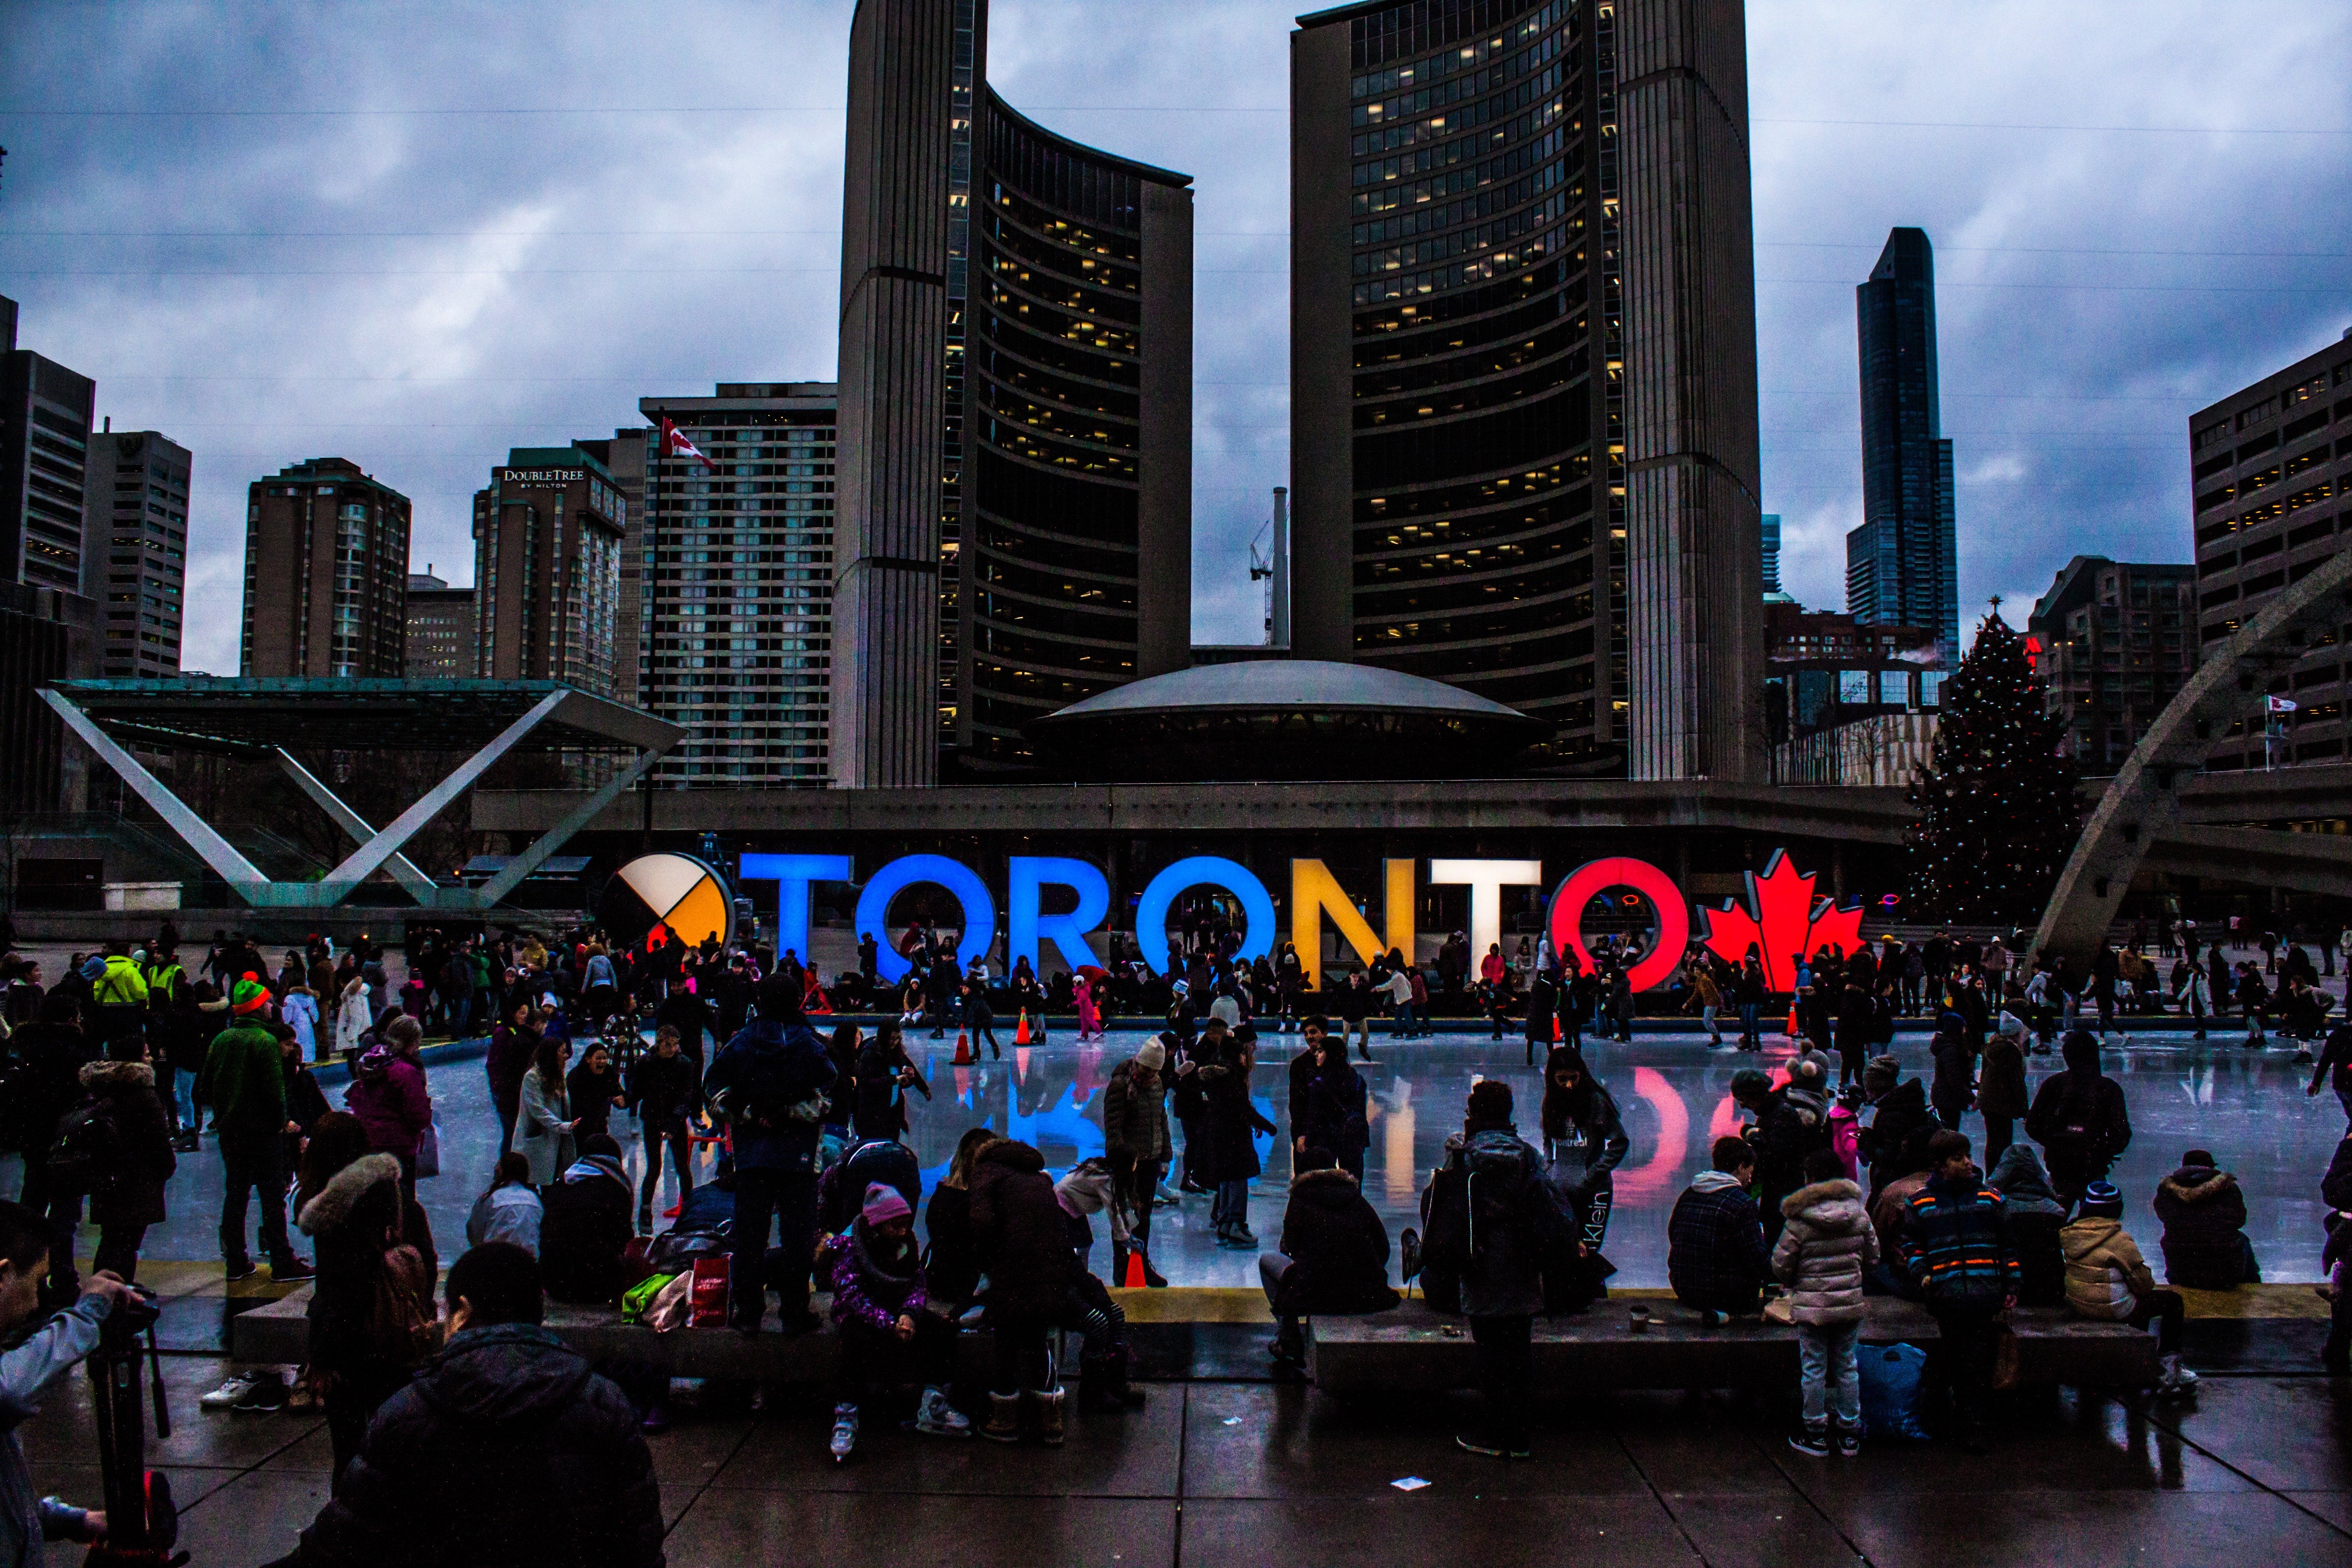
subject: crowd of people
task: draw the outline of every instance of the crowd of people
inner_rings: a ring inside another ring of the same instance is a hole
[[[304,1537],[299,1561],[348,1562],[401,1510],[426,1508],[433,1526],[497,1560],[497,1531],[467,1500],[516,1485],[568,1510],[565,1525],[658,1560],[659,1514],[643,1436],[667,1426],[667,1376],[591,1366],[541,1325],[544,1300],[660,1310],[643,1298],[720,1259],[724,1324],[744,1337],[821,1328],[821,1293],[841,1345],[830,1451],[854,1455],[865,1411],[904,1385],[916,1433],[948,1440],[1065,1441],[1064,1389],[1051,1348],[1060,1331],[1081,1342],[1076,1398],[1113,1414],[1144,1403],[1115,1287],[1166,1285],[1151,1252],[1154,1213],[1200,1194],[1219,1245],[1253,1253],[1277,1329],[1272,1359],[1296,1370],[1314,1317],[1390,1310],[1392,1263],[1475,1342],[1485,1423],[1461,1445],[1499,1458],[1528,1452],[1533,1321],[1604,1297],[1605,1247],[1627,1135],[1614,1098],[1582,1054],[1585,1037],[1631,1038],[1633,942],[1602,941],[1588,967],[1539,940],[1473,972],[1455,932],[1436,961],[1436,997],[1474,994],[1497,1037],[1517,1006],[1528,1060],[1545,1058],[1535,1141],[1522,1138],[1509,1086],[1479,1081],[1421,1198],[1421,1226],[1393,1238],[1364,1193],[1370,1020],[1384,1006],[1399,1037],[1419,1034],[1433,1012],[1431,981],[1401,952],[1311,989],[1295,949],[1244,962],[1229,930],[1180,947],[1173,975],[1139,973],[1139,958],[1040,983],[1024,963],[1003,979],[1012,1006],[1041,1038],[1048,1012],[1076,1010],[1083,1039],[1165,978],[1163,1026],[1108,1074],[1097,1109],[1105,1150],[1056,1179],[1039,1148],[974,1126],[929,1195],[907,1139],[909,1096],[931,1093],[906,1047],[910,1030],[956,1026],[993,1046],[986,962],[912,929],[901,947],[911,978],[871,1032],[841,1017],[858,978],[827,985],[793,954],[523,935],[415,942],[403,984],[367,942],[289,951],[274,970],[250,942],[220,936],[191,974],[175,934],[110,943],[51,982],[16,955],[4,965],[7,1140],[26,1155],[17,1204],[0,1205],[0,1318],[56,1314],[0,1371],[0,1412],[26,1410],[138,1278],[144,1232],[164,1220],[178,1156],[217,1138],[224,1273],[311,1283],[309,1358],[294,1384],[241,1375],[207,1401],[316,1407],[332,1448],[334,1499]],[[1796,1044],[1785,1072],[1733,1075],[1740,1133],[1718,1139],[1668,1221],[1668,1278],[1675,1297],[1706,1321],[1769,1313],[1793,1325],[1801,1353],[1797,1429],[1803,1454],[1853,1453],[1860,1441],[1856,1341],[1868,1297],[1923,1304],[1937,1322],[1951,1431],[1979,1447],[2005,1310],[2022,1304],[2155,1329],[2164,1394],[2193,1384],[2179,1359],[2183,1299],[2159,1283],[2120,1223],[2126,1198],[2106,1180],[2133,1135],[2123,1089],[2101,1068],[2098,1024],[2137,985],[2134,948],[2113,950],[2075,984],[2062,963],[2018,963],[2000,939],[1800,955],[1793,993],[1765,992],[1758,954],[1737,965],[1695,951],[1682,971],[1686,1004],[1758,1049],[1766,1008]],[[448,1270],[415,1190],[438,1165],[426,1033],[488,1033],[485,1074],[501,1132],[497,1168]],[[2150,1194],[2168,1285],[2227,1289],[2260,1279],[2242,1188],[2211,1152],[2196,1149]],[[2324,1185],[2328,1233],[2314,1242],[2332,1275],[2331,1372],[2352,1352],[2352,1136]],[[0,1496],[24,1562],[41,1531],[103,1530],[103,1517],[16,1506],[26,1499],[14,1447],[0,1453]],[[1292,1182],[1272,1247],[1249,1229],[1262,1138],[1286,1143]],[[2310,1089],[2333,1087],[2352,1120],[2352,1025],[2296,1037],[2317,1048]],[[1898,1011],[1935,1017],[1932,1075],[1908,1078],[1885,1046]],[[1279,1121],[1258,1109],[1262,1042],[1295,1030]],[[2310,961],[2292,942],[2239,965],[2315,993]],[[979,1389],[961,1386],[955,1348],[961,1329],[984,1325],[992,1366]],[[2168,931],[2191,1004],[2225,960]],[[610,1118],[636,1119],[646,1168],[633,1184]],[[335,1108],[312,1066],[339,1058],[350,1069]],[[675,1224],[657,1227],[664,1152],[679,1200]],[[87,1277],[74,1261],[85,1205],[99,1232]],[[2056,1045],[2064,1068],[2030,1085],[2027,1059]],[[697,1184],[695,1141],[718,1146],[717,1180]],[[1108,1270],[1093,1269],[1096,1215],[1108,1229]]]

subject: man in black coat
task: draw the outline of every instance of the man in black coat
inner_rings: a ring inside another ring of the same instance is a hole
[[[1260,1256],[1261,1282],[1281,1327],[1268,1349],[1278,1363],[1304,1365],[1302,1317],[1313,1315],[1351,1315],[1389,1310],[1400,1300],[1386,1279],[1390,1244],[1384,1225],[1349,1173],[1335,1168],[1331,1152],[1312,1146],[1299,1156],[1284,1217],[1279,1253]]]
[[[494,1563],[563,1568],[590,1564],[659,1568],[665,1563],[659,1489],[635,1411],[623,1393],[544,1327],[539,1265],[519,1246],[490,1242],[457,1258],[446,1279],[450,1336],[445,1348],[376,1412],[362,1448],[294,1553],[272,1567],[376,1564],[434,1568]]]

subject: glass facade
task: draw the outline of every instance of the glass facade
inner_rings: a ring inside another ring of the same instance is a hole
[[[658,764],[654,778],[664,786],[824,786],[828,774],[837,395],[828,383],[744,388],[748,395],[641,401],[647,416],[667,415],[714,465],[709,472],[689,458],[659,456],[657,439],[648,437],[646,523],[641,531],[639,668],[642,706],[690,730],[689,737]]]
[[[971,597],[955,679],[953,742],[964,762],[978,768],[1025,765],[1031,753],[1020,732],[1031,720],[1136,677],[1138,630],[1143,189],[1150,176],[1132,165],[1045,132],[986,92],[971,229],[973,278],[965,414],[974,460],[964,475],[967,522],[961,588]]]
[[[1937,632],[1942,658],[1955,664],[1960,656],[1957,589],[1957,558],[1952,443],[1941,437],[1932,247],[1921,229],[1894,229],[1870,279],[1856,288],[1864,498],[1864,524],[1848,535],[1847,609],[1858,621],[1928,626]]]
[[[1345,22],[1349,40],[1353,480],[1353,647],[1356,658],[1455,684],[1555,724],[1549,761],[1605,769],[1622,765],[1627,680],[1621,272],[1617,226],[1614,6],[1570,0],[1419,0],[1303,19],[1306,26]]]

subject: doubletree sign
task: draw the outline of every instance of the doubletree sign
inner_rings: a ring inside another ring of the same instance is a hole
[[[1417,899],[1422,883],[1469,889],[1474,960],[1501,941],[1501,889],[1545,884],[1542,861],[1461,859],[1384,860],[1382,928],[1377,932],[1324,861],[1292,859],[1287,939],[1295,944],[1311,984],[1318,984],[1324,921],[1366,963],[1389,949],[1414,951]],[[1790,987],[1796,961],[1837,945],[1849,952],[1861,945],[1862,906],[1839,907],[1814,893],[1815,879],[1776,850],[1760,876],[1748,872],[1744,898],[1696,911],[1700,942],[1735,963],[1755,952],[1775,990]],[[1613,857],[1583,863],[1554,886],[1546,925],[1556,950],[1592,963],[1583,931],[1597,906],[1649,907],[1656,931],[1628,974],[1634,990],[1647,990],[1664,983],[1682,961],[1691,940],[1694,908],[1664,870],[1635,858]],[[1004,912],[1008,963],[1024,958],[1040,970],[1048,943],[1073,970],[1104,963],[1088,939],[1110,913],[1110,887],[1101,869],[1084,860],[1055,857],[1013,857],[1008,864]],[[910,967],[889,940],[891,904],[899,894],[920,884],[942,889],[961,908],[959,961],[968,965],[991,952],[998,927],[996,899],[978,872],[948,856],[910,855],[884,863],[859,889],[854,926],[877,939],[877,963],[884,980],[901,981]],[[1136,939],[1145,962],[1159,973],[1169,969],[1167,920],[1179,897],[1197,888],[1227,893],[1241,909],[1241,957],[1269,956],[1280,928],[1272,896],[1258,876],[1231,858],[1183,858],[1163,868],[1144,886],[1135,910]],[[779,883],[777,947],[806,956],[813,888],[856,881],[852,858],[838,855],[748,853],[740,858],[738,882],[770,880]],[[1053,902],[1073,906],[1063,912],[1045,913],[1047,888],[1060,889]]]

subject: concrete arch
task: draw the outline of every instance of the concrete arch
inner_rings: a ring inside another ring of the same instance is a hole
[[[2035,942],[2041,952],[2084,962],[2103,942],[2144,856],[2158,837],[2177,837],[2182,788],[2201,772],[2213,734],[2264,693],[2271,680],[2299,660],[2311,647],[2352,620],[2352,550],[2340,551],[2290,584],[2203,662],[2132,752],[2088,820],[2043,914]]]

